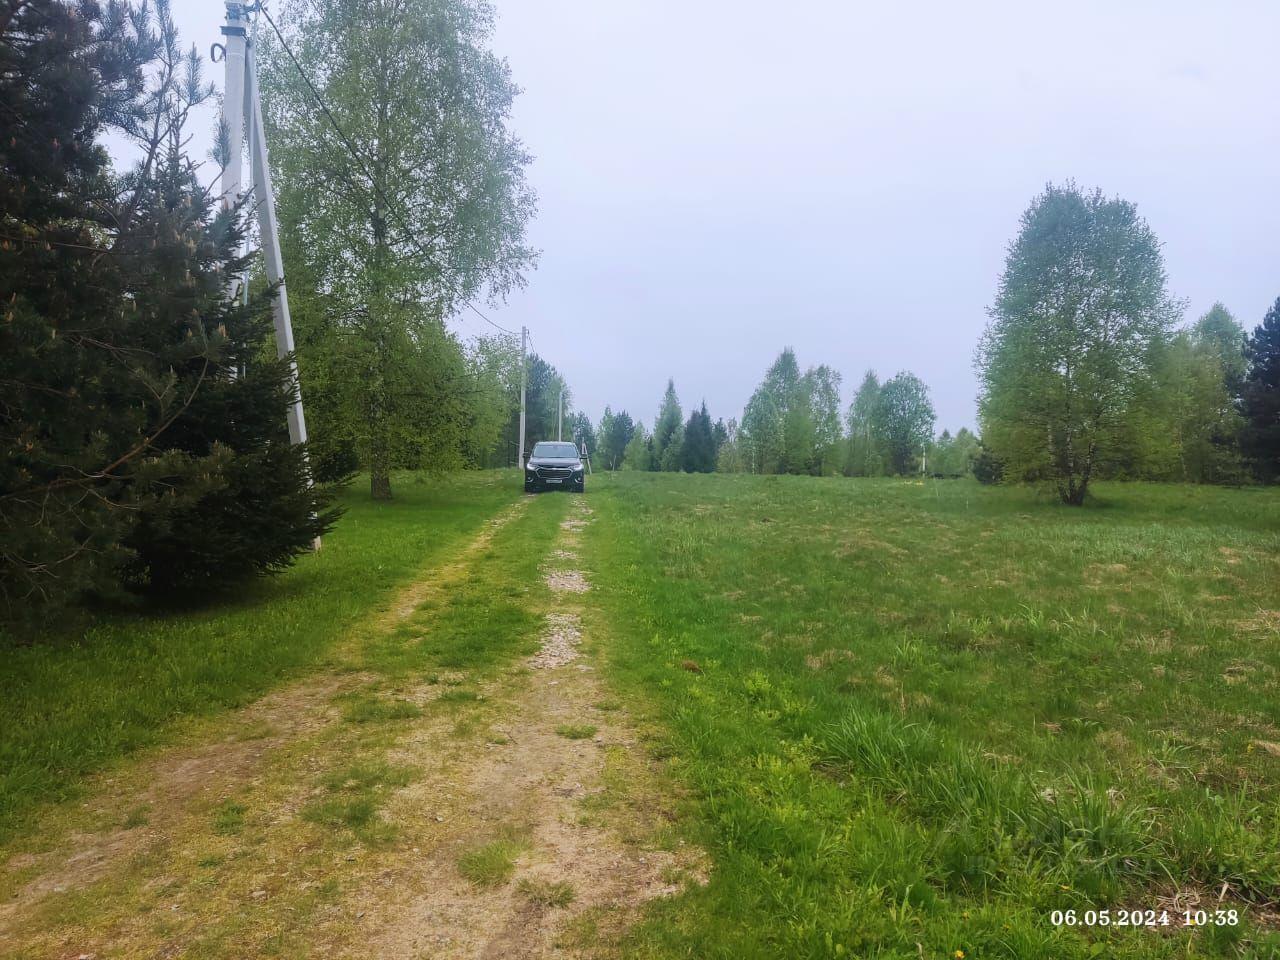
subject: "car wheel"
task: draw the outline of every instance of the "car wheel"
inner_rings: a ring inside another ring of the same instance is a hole
[[[585,493],[585,480],[583,480],[574,488],[576,492],[581,493]]]

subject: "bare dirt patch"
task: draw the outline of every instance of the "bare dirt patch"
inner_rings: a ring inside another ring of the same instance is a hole
[[[227,719],[213,742],[169,750],[138,765],[126,775],[102,778],[91,800],[81,806],[81,817],[99,825],[125,810],[145,810],[145,823],[132,827],[120,824],[105,828],[74,824],[59,842],[37,854],[21,854],[9,860],[3,871],[30,877],[0,909],[0,934],[4,933],[10,920],[47,895],[82,888],[100,879],[120,862],[141,854],[174,831],[192,809],[230,792],[235,784],[251,779],[266,759],[279,747],[335,720],[339,714],[332,698],[368,679],[355,674],[296,685],[270,694]],[[268,735],[244,737],[242,731],[270,731]]]
[[[585,593],[591,588],[580,571],[574,570],[555,569],[550,571],[546,575],[546,581],[550,589],[556,593]]]
[[[572,613],[550,613],[547,618],[547,632],[543,638],[541,650],[529,660],[530,666],[539,669],[561,667],[577,659],[581,634],[579,617]]]

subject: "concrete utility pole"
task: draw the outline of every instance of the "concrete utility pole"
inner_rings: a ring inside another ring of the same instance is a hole
[[[246,121],[249,128],[252,202],[251,209],[257,215],[267,277],[276,288],[272,306],[278,357],[294,353],[294,341],[284,275],[272,185],[266,147],[253,45],[247,38],[246,4],[235,0],[226,0],[226,22],[221,31],[225,38],[225,82],[223,106],[223,119],[228,131],[230,153],[227,166],[222,175],[222,204],[230,207],[242,199],[242,160]],[[295,398],[287,413],[290,441],[294,444],[305,443],[307,436],[296,361],[291,361],[290,372]],[[247,292],[247,276],[243,281]],[[321,546],[317,537],[315,548]]]
[[[272,184],[265,140],[255,59],[251,54],[248,58],[248,93],[251,110],[250,142],[252,147],[252,177],[267,277],[270,282],[277,285],[272,307],[278,357],[294,354],[295,345],[287,296]],[[294,390],[294,400],[288,411],[288,425],[291,443],[298,444],[306,441],[307,434],[300,390],[297,365],[295,359],[290,361],[290,372]]]
[[[278,357],[294,352],[294,342],[284,277],[273,192],[265,142],[253,46],[247,36],[246,5],[238,0],[226,0],[226,22],[221,31],[225,38],[225,87],[222,115],[229,137],[229,154],[227,166],[222,175],[222,204],[229,207],[239,202],[244,195],[242,159],[247,121],[251,156],[251,189],[254,201],[252,207],[258,218],[267,277],[277,287],[272,306]],[[288,427],[291,443],[305,443],[307,436],[295,361],[290,368],[296,397],[288,412]]]
[[[528,332],[527,327],[522,325],[521,334],[521,383],[519,432],[518,466],[523,469],[525,462],[526,420],[527,363],[526,358]]]
[[[234,206],[241,198],[243,191],[243,173],[242,166],[245,100],[247,92],[245,62],[247,42],[246,22],[242,4],[227,2],[226,24],[222,27],[225,74],[223,109],[223,121],[227,130],[229,151],[226,166],[221,175],[221,204],[224,209]],[[227,297],[241,296],[247,298],[248,280],[246,276],[228,278]]]
[[[242,156],[243,150],[247,31],[247,22],[244,16],[243,4],[236,2],[226,2],[226,23],[220,30],[225,39],[224,50],[225,78],[223,108],[223,118],[229,137],[229,155],[227,165],[221,176],[222,194],[222,206],[231,207],[240,199],[242,191]]]
[[[557,441],[562,441],[563,410],[563,386],[561,386],[559,394],[558,407]]]

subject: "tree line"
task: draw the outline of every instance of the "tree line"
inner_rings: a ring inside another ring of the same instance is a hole
[[[1221,302],[1189,325],[1181,321],[1184,305],[1170,296],[1159,241],[1132,203],[1068,185],[1047,187],[1022,216],[975,359],[979,380],[979,435],[964,428],[935,434],[936,418],[926,384],[906,370],[882,382],[873,370],[864,375],[843,415],[840,406],[841,374],[822,364],[802,372],[792,349],[784,349],[751,396],[739,420],[711,422],[704,403],[685,422],[673,382],[668,383],[652,433],[626,413],[606,412],[595,434],[581,428],[578,436],[592,436],[607,469],[869,476],[920,474],[1048,485],[1068,505],[1085,503],[1091,480],[1105,478],[1232,484],[1280,480],[1280,297],[1250,334]]]
[[[966,429],[934,436],[936,418],[927,387],[916,375],[904,371],[882,382],[873,370],[866,373],[848,409],[841,409],[841,374],[823,364],[802,373],[792,348],[783,349],[748,402],[741,419],[712,421],[704,401],[685,418],[673,380],[669,379],[652,432],[624,410],[615,414],[609,406],[595,429],[581,413],[575,417],[575,439],[586,442],[604,468],[663,471],[869,476],[914,474],[924,469],[946,476],[971,475],[981,452],[976,437]]]

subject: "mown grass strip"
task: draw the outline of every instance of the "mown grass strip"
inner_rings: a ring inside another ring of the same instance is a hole
[[[503,526],[481,553],[472,559],[466,575],[443,592],[429,596],[421,606],[391,631],[366,646],[361,667],[388,677],[466,675],[469,680],[484,676],[514,657],[531,653],[539,647],[548,594],[540,570],[570,502],[567,497],[544,495],[532,498],[520,515]],[[440,701],[460,703],[478,700],[480,694],[462,685],[441,693]]]

